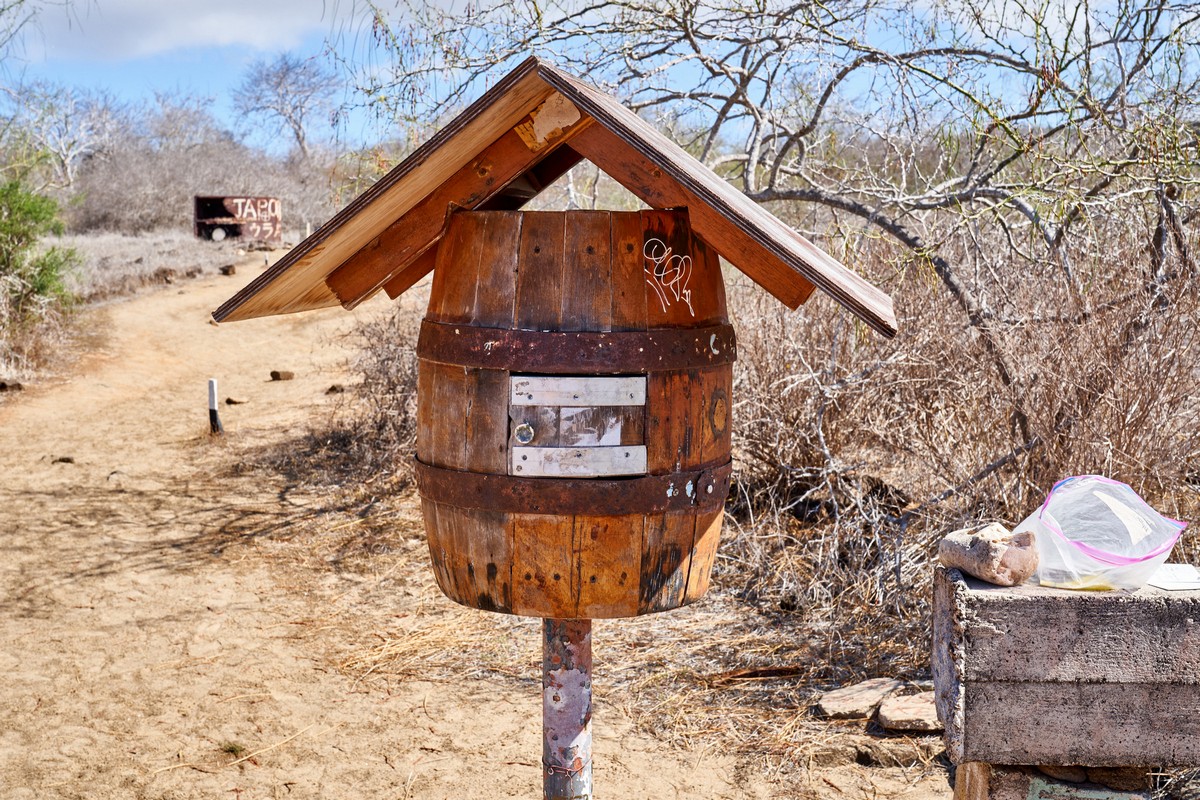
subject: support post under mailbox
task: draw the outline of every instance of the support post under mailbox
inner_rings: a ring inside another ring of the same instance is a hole
[[[543,619],[543,784],[544,800],[592,800],[592,737],[591,733],[592,685],[591,620]]]

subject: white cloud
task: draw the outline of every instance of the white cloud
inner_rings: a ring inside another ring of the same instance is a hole
[[[178,49],[218,46],[242,46],[255,51],[279,51],[297,47],[306,35],[331,30],[338,3],[334,0],[208,0],[177,2],[170,0],[82,0],[65,9],[53,5],[43,8],[35,24],[25,31],[25,51],[30,60],[71,59],[118,62],[170,52]]]

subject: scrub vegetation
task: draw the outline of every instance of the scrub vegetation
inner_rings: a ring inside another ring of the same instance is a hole
[[[189,238],[193,194],[267,194],[282,198],[289,244],[319,225],[516,62],[533,52],[612,91],[736,186],[894,297],[902,331],[885,341],[825,299],[788,311],[730,270],[730,311],[741,341],[734,388],[736,482],[717,571],[718,603],[752,615],[737,657],[747,670],[787,661],[793,674],[821,683],[879,674],[914,677],[926,675],[930,556],[937,538],[958,526],[994,519],[1015,524],[1065,475],[1098,472],[1128,482],[1164,514],[1200,518],[1200,403],[1194,390],[1200,358],[1200,301],[1195,292],[1200,234],[1200,12],[1192,4],[862,0],[821,4],[671,0],[526,3],[486,0],[469,4],[362,5],[361,53],[334,53],[340,72],[288,55],[254,64],[236,95],[250,128],[229,131],[212,116],[207,99],[169,94],[135,106],[100,93],[47,84],[5,85],[0,113],[0,379],[33,370],[53,322],[81,299],[103,299],[135,288],[171,260],[205,262]],[[310,480],[325,480],[379,495],[406,482],[413,435],[414,329],[419,312],[406,308],[362,328],[361,384],[337,421],[310,437]],[[401,138],[360,153],[339,151],[322,128],[333,88],[348,81]],[[633,198],[585,163],[538,198],[543,207],[630,207]],[[0,7],[0,48],[17,19]],[[1180,556],[1198,556],[1186,536]]]

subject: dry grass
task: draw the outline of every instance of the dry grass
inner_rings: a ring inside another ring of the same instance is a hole
[[[716,586],[708,597],[688,609],[633,619],[594,622],[595,694],[600,707],[620,708],[646,732],[673,746],[734,752],[759,769],[795,775],[782,780],[798,782],[807,767],[857,762],[942,771],[940,738],[887,737],[857,721],[827,723],[814,717],[809,708],[823,685],[810,679],[826,655],[801,627],[780,616],[760,614],[737,599],[722,579],[737,572],[726,558],[718,566]],[[302,626],[356,685],[385,692],[393,682],[417,680],[455,683],[477,679],[535,697],[540,685],[540,620],[480,612],[451,604],[437,589],[430,569],[417,500],[412,490],[385,498],[363,498],[338,509],[326,505],[255,541],[258,548],[274,565],[284,584],[314,597],[315,616]]]
[[[1013,524],[1035,508],[1053,481],[1068,474],[1102,472],[1129,482],[1162,511],[1190,520],[1200,514],[1200,407],[1192,389],[1200,359],[1200,303],[1182,279],[1161,285],[1148,301],[1143,275],[1099,264],[1095,269],[1091,312],[1071,314],[1053,275],[1014,270],[995,312],[1007,319],[997,339],[1013,372],[1009,384],[998,379],[996,359],[920,265],[904,255],[875,242],[862,251],[867,270],[895,294],[904,332],[894,342],[883,342],[825,300],[791,313],[742,279],[732,280],[729,305],[741,339],[734,388],[736,482],[710,595],[692,609],[596,626],[597,681],[603,702],[625,707],[644,729],[669,742],[736,751],[773,769],[817,763],[862,747],[861,726],[835,727],[812,718],[808,707],[821,689],[881,674],[923,683],[928,677],[931,553],[942,534],[965,523],[995,519]],[[342,621],[335,658],[346,672],[363,682],[464,677],[464,649],[473,654],[466,672],[530,687],[538,680],[537,622],[448,608],[431,581],[415,500],[403,490],[412,442],[413,332],[419,313],[409,308],[383,324],[364,328],[363,385],[332,429],[310,437],[309,454],[345,456],[332,472],[302,456],[287,463],[293,478],[354,488],[280,552],[311,576],[333,569],[355,577],[354,588],[330,597],[327,614]],[[929,767],[930,752],[903,742],[898,751]],[[1196,547],[1186,542],[1177,555],[1195,559]],[[1137,241],[1111,241],[1136,255]],[[851,757],[886,760],[879,752]]]
[[[72,282],[72,290],[84,303],[92,303],[126,296],[147,287],[169,284],[205,273],[213,274],[220,265],[233,263],[244,254],[243,245],[232,240],[218,243],[196,239],[190,232],[161,231],[134,236],[116,233],[77,234],[60,237],[61,246],[73,248],[80,256],[82,263]]]

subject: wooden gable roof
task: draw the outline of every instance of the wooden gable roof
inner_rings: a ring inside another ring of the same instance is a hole
[[[693,231],[726,259],[786,305],[795,309],[818,287],[881,334],[893,336],[897,327],[890,298],[766,211],[613,98],[533,57],[525,61],[384,177],[213,313],[216,321],[230,321],[341,305],[350,310],[382,288],[394,299],[433,269],[436,248],[452,209],[513,209],[521,206],[582,159],[588,159],[646,203],[655,208],[687,207]]]

